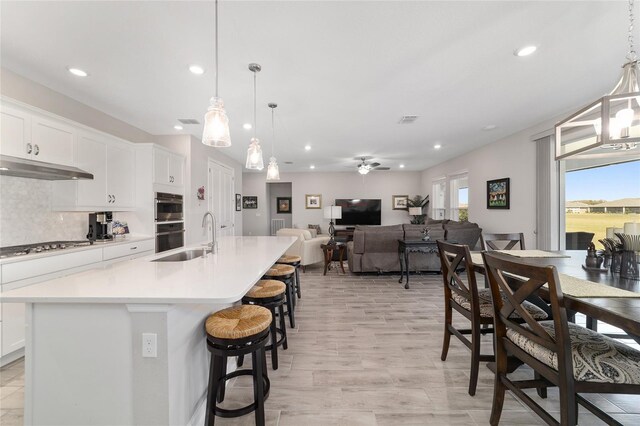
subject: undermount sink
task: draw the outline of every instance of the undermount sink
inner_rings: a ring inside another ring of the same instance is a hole
[[[153,260],[153,262],[179,262],[191,260],[201,257],[205,256],[211,252],[211,250],[206,248],[199,249],[188,250]]]

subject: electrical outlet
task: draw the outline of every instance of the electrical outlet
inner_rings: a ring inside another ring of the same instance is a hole
[[[157,358],[157,334],[153,333],[142,333],[142,356],[150,358]]]

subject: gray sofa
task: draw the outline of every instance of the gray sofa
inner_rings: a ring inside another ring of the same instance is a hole
[[[404,224],[387,226],[357,226],[353,235],[353,240],[347,244],[348,254],[348,264],[351,272],[393,272],[400,271],[400,263],[398,257],[398,239],[414,240],[422,238],[422,231],[425,227],[429,229],[429,233],[432,240],[445,240],[467,245],[473,249],[478,243],[482,230],[476,223],[448,221],[430,221],[425,225]],[[411,270],[430,271],[436,272],[440,270],[440,261],[437,254],[410,253],[409,263]]]

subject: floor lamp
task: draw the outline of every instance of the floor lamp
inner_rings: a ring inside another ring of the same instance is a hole
[[[342,218],[342,210],[341,206],[330,206],[324,208],[324,218],[330,220],[329,229],[330,239],[328,244],[335,244],[334,236],[335,230],[333,220]]]

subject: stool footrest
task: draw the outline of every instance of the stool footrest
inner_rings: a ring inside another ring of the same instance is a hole
[[[254,402],[238,409],[226,409],[215,406],[215,415],[220,417],[229,418],[242,416],[250,413],[254,411],[256,407],[256,403]],[[227,380],[240,376],[248,375],[253,376],[253,370],[249,369],[245,369],[241,370],[237,370],[227,374],[220,378],[220,386],[224,386]],[[270,379],[265,375],[263,375],[264,389],[264,400],[266,401],[269,395],[270,387]]]

